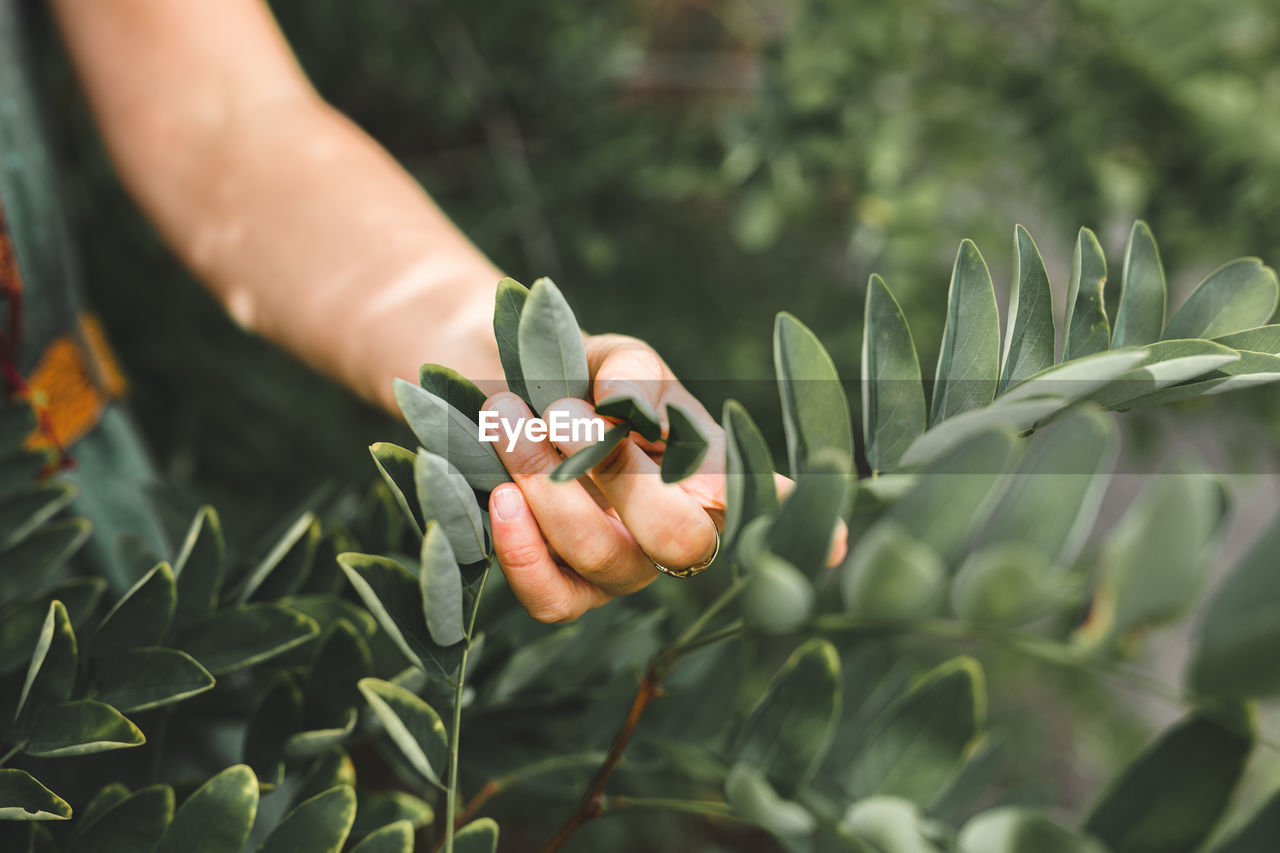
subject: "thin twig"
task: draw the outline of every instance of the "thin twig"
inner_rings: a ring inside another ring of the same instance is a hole
[[[490,557],[481,576],[473,599],[455,687],[450,744],[449,780],[446,792],[445,836],[442,844],[445,853],[453,853],[454,847],[455,822],[454,817],[458,792],[459,748],[461,729],[462,696],[466,678],[467,663],[480,602],[489,573],[493,566],[494,558]]]

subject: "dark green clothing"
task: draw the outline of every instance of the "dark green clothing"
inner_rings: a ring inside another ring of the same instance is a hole
[[[32,74],[30,26],[44,13],[43,4],[13,0],[0,0],[0,199],[22,279],[23,330],[18,357],[19,372],[29,377],[53,340],[70,338],[78,343],[88,362],[93,359],[80,331],[79,318],[83,312],[77,253],[61,207],[55,165],[43,128],[40,97]],[[97,426],[68,450],[77,467],[68,476],[79,483],[82,493],[71,509],[94,523],[94,533],[85,552],[85,560],[120,588],[135,580],[139,568],[120,559],[120,539],[130,534],[139,536],[160,554],[170,555],[162,528],[152,512],[147,493],[155,477],[136,430],[118,403],[105,409]],[[7,306],[0,308],[0,322],[8,326]]]

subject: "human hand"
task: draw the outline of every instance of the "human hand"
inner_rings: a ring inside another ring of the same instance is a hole
[[[569,622],[618,595],[638,591],[659,576],[654,562],[677,569],[704,563],[715,551],[726,501],[724,435],[718,423],[678,381],[653,348],[636,339],[617,335],[589,336],[585,342],[593,400],[624,394],[648,401],[664,418],[668,402],[688,412],[709,442],[709,450],[696,473],[676,484],[663,483],[658,472],[664,445],[646,441],[634,433],[581,479],[555,483],[548,476],[563,458],[592,443],[534,441],[521,434],[511,447],[500,441],[495,448],[514,481],[495,488],[490,497],[490,517],[495,553],[515,596],[534,618],[544,622]],[[484,407],[508,424],[533,416],[525,402],[509,391],[490,396]],[[555,402],[543,416],[562,410],[571,418],[595,417],[590,402],[569,398]],[[841,526],[832,550],[832,564],[845,557],[845,531]],[[790,490],[791,480],[778,476],[780,494]]]

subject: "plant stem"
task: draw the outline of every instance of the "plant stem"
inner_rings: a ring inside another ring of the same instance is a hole
[[[663,657],[665,651],[651,662],[640,684],[627,715],[614,740],[612,747],[594,776],[578,807],[553,838],[543,849],[543,853],[554,853],[585,823],[599,814],[604,789],[636,727],[648,706],[659,693],[659,659]]]
[[[444,849],[445,853],[453,853],[454,847],[455,822],[454,817],[458,792],[459,749],[461,728],[462,698],[466,677],[467,663],[480,602],[489,573],[492,569],[495,558],[489,557],[480,579],[473,599],[455,686],[450,744],[449,779],[446,794],[446,812]]]
[[[740,619],[723,628],[701,637],[696,636],[723,607],[729,603],[743,588],[745,581],[737,580],[725,590],[673,645],[655,655],[642,678],[628,713],[615,738],[611,749],[597,771],[575,811],[563,825],[554,837],[543,849],[542,853],[555,853],[583,824],[602,813],[604,790],[641,718],[649,705],[661,692],[661,682],[681,657],[704,647],[743,634],[746,628]]]
[[[731,809],[728,803],[717,801],[702,801],[665,798],[651,798],[614,796],[602,798],[600,810],[600,814],[608,814],[638,808],[651,808],[717,817],[732,817]]]
[[[567,768],[597,765],[605,758],[605,754],[597,751],[564,755],[559,755],[525,766],[503,776],[489,781],[466,803],[462,813],[455,820],[455,827],[461,827],[492,797],[526,780]]]
[[[25,744],[23,741],[15,744],[12,748],[0,756],[0,766],[4,765],[14,756],[20,752],[24,748]]]
[[[708,607],[680,636],[676,641],[675,645],[680,646],[694,638],[703,630],[713,617],[717,614],[741,592],[747,581],[742,577],[732,582],[730,586],[714,601]]]

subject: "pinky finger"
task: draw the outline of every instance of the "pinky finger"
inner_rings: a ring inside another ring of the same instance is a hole
[[[554,561],[533,515],[518,486],[504,483],[493,491],[490,498],[490,514],[495,552],[506,579],[517,599],[534,618],[541,622],[556,623],[573,621],[587,611],[608,601],[609,595],[574,572],[563,568]]]

